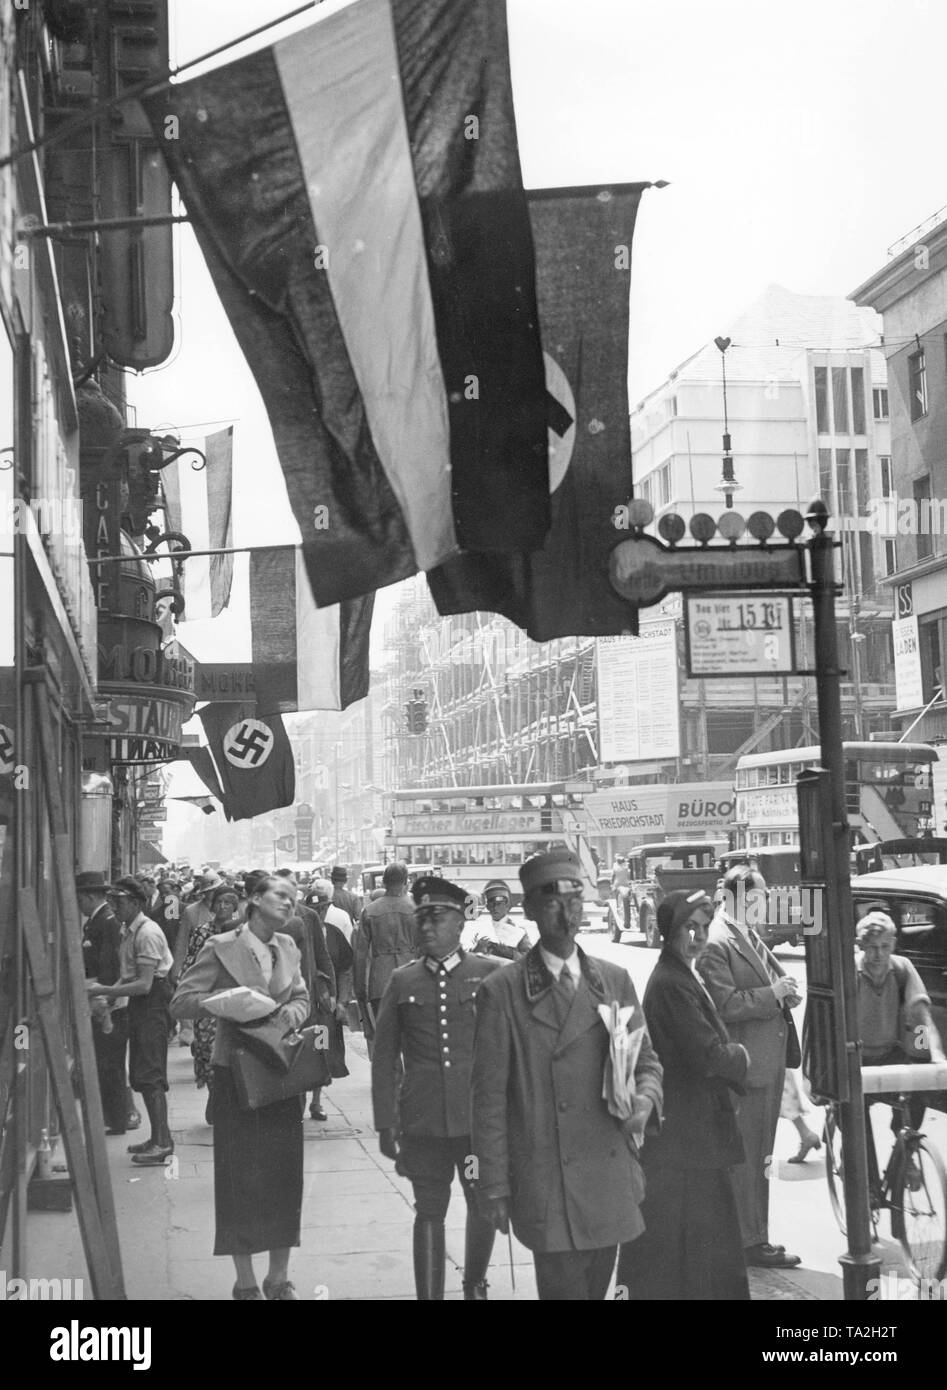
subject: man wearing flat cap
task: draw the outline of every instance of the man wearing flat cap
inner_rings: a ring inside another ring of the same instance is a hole
[[[645,1192],[637,1153],[647,1126],[660,1123],[662,1069],[645,1030],[636,1066],[633,1115],[624,1122],[612,1116],[602,1095],[610,1038],[598,1007],[613,1004],[630,1009],[628,1030],[644,1027],[645,1019],[629,975],[621,966],[586,956],[575,944],[583,912],[582,870],[577,855],[563,847],[531,858],[520,869],[525,915],[538,925],[540,940],[525,957],[492,974],[483,983],[478,996],[472,1087],[473,1148],[478,1161],[481,1196],[497,1228],[506,1233],[511,1222],[517,1238],[533,1252],[539,1299],[552,1301],[601,1300],[606,1296],[619,1244],[634,1240],[645,1228],[638,1208]]]
[[[495,1236],[494,1224],[479,1211],[473,1185],[476,1175],[470,1136],[470,1079],[474,1036],[475,996],[483,981],[502,962],[466,953],[459,947],[461,931],[475,900],[462,888],[438,876],[421,876],[412,889],[423,958],[394,969],[378,1010],[372,1069],[374,1119],[382,1154],[398,1163],[398,1171],[413,1182],[416,1215],[413,1242],[416,1288],[419,1301],[443,1300],[445,1280],[445,1222],[455,1169],[460,1178],[467,1206],[463,1284],[465,1301],[486,1300],[486,1275]],[[403,1082],[398,1093],[398,1079],[403,1062]]]
[[[114,985],[98,984],[89,987],[89,994],[110,1000],[128,998],[129,1054],[129,1075],[132,1088],[141,1093],[151,1124],[151,1137],[128,1148],[138,1166],[163,1165],[173,1152],[167,1109],[167,1051],[171,1020],[170,1012],[172,955],[162,928],[145,914],[149,892],[135,877],[129,876],[117,880],[108,890],[108,902],[122,926],[120,950],[120,978]]]

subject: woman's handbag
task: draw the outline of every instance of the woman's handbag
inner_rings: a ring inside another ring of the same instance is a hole
[[[231,1055],[232,1078],[241,1109],[254,1110],[320,1088],[331,1081],[328,1050],[329,1038],[325,1025],[316,1025],[282,1035],[278,1042],[269,1041],[272,1060],[268,1063],[260,1059],[262,1050],[257,1044],[256,1052],[243,1045],[235,1047]],[[245,1031],[240,1029],[243,1040],[247,1041]]]

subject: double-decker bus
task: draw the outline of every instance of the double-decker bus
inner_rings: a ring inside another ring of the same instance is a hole
[[[848,742],[843,744],[846,807],[855,845],[917,837],[933,832],[933,766],[938,760],[937,750],[928,744],[881,742]],[[802,771],[821,764],[820,750],[816,746],[741,756],[736,765],[735,781],[734,849],[751,849],[799,844],[796,780]]]
[[[597,872],[581,822],[583,799],[566,791],[565,782],[409,789],[389,794],[391,821],[386,841],[387,855],[410,864],[413,870],[428,867],[480,895],[489,879],[502,878],[508,882],[516,902],[521,900],[518,869],[527,857],[565,844],[580,856],[587,897],[597,898]]]

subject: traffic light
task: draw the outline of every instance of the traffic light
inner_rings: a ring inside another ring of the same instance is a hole
[[[416,696],[405,704],[405,716],[407,731],[412,734],[423,734],[428,728],[428,709],[427,702],[421,697]]]

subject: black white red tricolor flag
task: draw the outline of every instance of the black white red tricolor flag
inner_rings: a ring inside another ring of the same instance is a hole
[[[541,546],[549,525],[546,388],[537,320],[533,247],[516,141],[504,0],[357,0],[257,53],[149,98],[145,103],[227,314],[266,403],[316,602],[320,607],[353,598],[443,562],[460,548],[510,554]]]
[[[627,383],[631,245],[642,184],[531,191],[528,196],[536,258],[540,329],[546,367],[550,487],[552,491],[552,525],[541,549],[515,557],[470,553],[451,560],[427,575],[431,592],[442,615],[479,610],[502,613],[539,642],[570,635],[603,636],[637,631],[635,613],[612,590],[607,573],[608,554],[623,535],[611,522],[615,507],[626,504],[631,494],[631,461]]]

